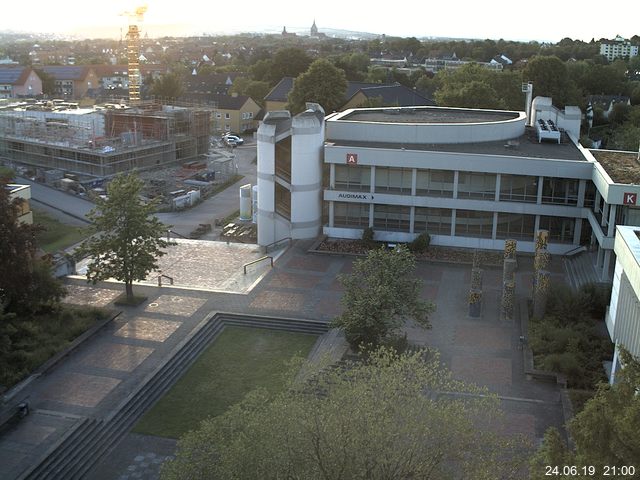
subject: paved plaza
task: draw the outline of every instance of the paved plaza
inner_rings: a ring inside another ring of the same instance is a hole
[[[0,462],[5,479],[14,479],[83,418],[105,419],[196,327],[211,312],[231,312],[313,319],[328,321],[341,311],[340,299],[342,291],[337,275],[351,272],[353,257],[308,253],[311,242],[299,241],[277,258],[272,269],[267,261],[253,270],[245,280],[242,265],[262,256],[257,246],[198,241],[181,243],[162,260],[162,270],[175,279],[174,285],[158,287],[155,281],[135,286],[136,293],[144,293],[149,299],[138,307],[119,307],[123,312],[48,373],[32,382],[26,389],[33,412],[0,437]],[[426,330],[409,324],[405,329],[411,342],[440,349],[442,359],[456,378],[483,386],[499,396],[505,412],[504,424],[492,426],[505,434],[520,433],[536,444],[548,426],[562,426],[563,420],[558,387],[524,379],[519,323],[499,320],[501,269],[484,270],[482,317],[477,319],[468,318],[467,301],[472,266],[419,263],[417,273],[425,282],[421,297],[435,302],[437,308],[431,317],[432,329]],[[88,478],[100,480],[157,479],[159,465],[173,454],[174,440],[128,434],[113,451],[94,468]],[[70,293],[65,302],[113,308],[112,301],[124,290],[118,283],[106,282],[93,286],[78,277],[67,280]],[[531,261],[521,259],[516,278],[518,296],[526,296],[531,284]],[[560,268],[552,263],[553,280],[564,281]]]

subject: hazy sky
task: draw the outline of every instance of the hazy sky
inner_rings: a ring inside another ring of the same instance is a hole
[[[603,3],[592,0],[540,0],[536,1],[516,0],[423,0],[419,1],[407,0],[386,1],[332,0],[306,1],[296,0],[246,0],[238,2],[220,2],[196,0],[147,0],[148,10],[142,28],[143,32],[148,31],[150,36],[185,34],[272,30],[308,28],[315,19],[320,31],[324,28],[345,29],[398,36],[484,38],[515,40],[535,40],[556,42],[565,37],[587,41],[604,37],[613,38],[617,33],[627,38],[640,33],[640,5],[637,0],[619,0],[614,2],[616,9],[602,10]],[[117,15],[146,2],[116,0],[93,2],[82,0],[67,0],[62,3],[49,0],[30,0],[28,9],[5,9],[0,18],[0,30],[72,33],[91,37],[100,36],[119,37],[121,28],[126,32],[127,18]]]

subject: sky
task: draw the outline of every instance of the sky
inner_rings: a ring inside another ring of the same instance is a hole
[[[307,30],[315,19],[320,32],[327,28],[357,31],[396,36],[472,38],[556,42],[565,37],[587,41],[619,35],[627,38],[640,33],[638,0],[617,0],[615,10],[610,10],[613,19],[607,22],[602,15],[602,3],[594,0],[541,0],[537,1],[499,0],[458,0],[454,1],[432,0],[396,0],[392,2],[380,0],[326,0],[306,2],[299,0],[244,0],[240,2],[220,2],[197,0],[114,0],[103,2],[89,2],[85,0],[65,0],[63,9],[60,3],[47,0],[30,0],[28,13],[4,13],[0,18],[0,31],[29,31],[43,33],[75,34],[81,37],[120,37],[120,30],[126,33],[128,18],[119,14],[146,3],[148,10],[140,27],[152,37],[167,35],[198,35],[203,33],[279,31],[286,25],[288,31]]]

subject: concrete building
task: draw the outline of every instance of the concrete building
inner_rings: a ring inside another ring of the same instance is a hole
[[[640,228],[631,226],[618,226],[615,242],[616,265],[613,281],[611,301],[606,313],[606,324],[612,341],[615,345],[615,349],[610,378],[612,384],[615,380],[616,371],[620,368],[619,353],[620,346],[624,346],[628,351],[636,357],[640,356]]]
[[[219,132],[232,132],[241,133],[249,131],[255,131],[258,126],[258,120],[261,108],[253,99],[245,95],[208,95],[207,98],[215,105],[214,118],[213,122],[215,130]]]
[[[73,66],[65,65],[63,66],[43,66],[42,69],[45,73],[52,76],[55,82],[55,89],[54,94],[70,99],[80,99],[92,93],[100,88],[100,79],[91,67]]]
[[[30,207],[31,191],[30,185],[8,184],[5,187],[9,190],[9,198],[11,202],[16,199],[20,199],[18,206],[18,220],[23,223],[29,224],[33,224],[33,214]]]
[[[618,58],[630,58],[638,55],[638,45],[633,45],[630,41],[623,38],[618,35],[614,40],[600,43],[600,54],[606,57],[610,62]]]
[[[42,82],[40,78],[34,70],[28,67],[4,66],[0,66],[0,99],[27,97],[34,97],[42,94]]]
[[[65,110],[54,104],[43,103],[0,112],[0,160],[10,164],[25,166],[43,173],[49,170],[59,170],[78,175],[82,178],[99,178],[112,176],[119,172],[135,169],[149,169],[202,159],[209,149],[210,111],[154,104],[147,104],[132,108],[98,110],[74,108]]]
[[[615,224],[640,221],[637,198],[640,193],[640,181],[616,178],[613,172],[622,160],[604,154],[602,164],[596,159],[602,152],[591,152],[579,145],[581,113],[577,107],[566,107],[562,112],[551,105],[551,99],[538,97],[533,101],[531,121],[521,112],[429,107],[353,109],[330,115],[325,120],[326,136],[320,136],[321,126],[316,126],[306,134],[297,134],[295,119],[280,111],[268,114],[258,132],[259,214],[258,219],[259,243],[264,244],[289,236],[302,238],[301,221],[289,208],[316,212],[321,207],[322,234],[339,238],[360,238],[364,228],[373,227],[379,241],[408,242],[425,230],[436,245],[503,250],[505,239],[516,238],[519,251],[533,252],[535,231],[543,228],[550,232],[549,249],[552,254],[564,254],[582,246],[597,250],[597,273],[603,281],[611,276]],[[306,175],[300,185],[291,173],[302,167]],[[302,115],[305,121],[319,113],[314,107]],[[284,168],[272,165],[274,158],[287,158]],[[299,158],[297,147],[305,150],[304,164]],[[304,234],[319,232],[320,228],[307,228]],[[319,184],[323,189],[320,197],[314,195]],[[315,192],[303,197],[297,192]],[[316,216],[303,222],[317,222]]]

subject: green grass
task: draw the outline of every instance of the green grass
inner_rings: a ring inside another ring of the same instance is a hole
[[[33,214],[33,223],[41,225],[46,229],[38,233],[37,237],[38,245],[45,251],[49,253],[53,253],[71,246],[87,237],[88,233],[86,228],[72,226],[61,222],[41,210],[32,208]]]
[[[210,347],[202,354],[188,371],[175,385],[139,422],[134,428],[134,432],[172,438],[178,438],[185,433],[198,427],[200,422],[207,417],[223,414],[230,406],[242,400],[247,393],[259,387],[263,387],[274,393],[282,389],[285,381],[282,373],[286,371],[288,360],[297,355],[306,357],[316,340],[316,336],[303,334],[237,327],[227,327]]]
[[[104,310],[93,308],[69,306],[62,306],[59,310],[44,314],[27,317],[18,317],[3,321],[0,325],[0,339],[8,348],[0,350],[0,386],[9,387],[21,380],[51,357],[68,346],[73,340],[92,326],[98,321],[104,319],[108,313]]]

